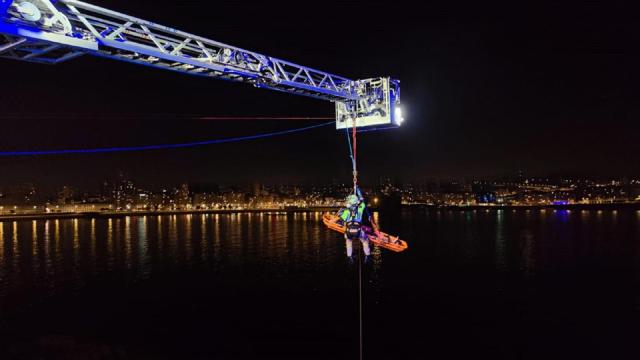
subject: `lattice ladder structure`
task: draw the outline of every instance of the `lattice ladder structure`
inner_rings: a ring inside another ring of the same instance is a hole
[[[356,127],[397,127],[403,122],[400,106],[400,85],[398,80],[385,77],[361,80],[353,80],[229,45],[90,4],[82,1],[70,0],[0,0],[0,57],[38,63],[57,64],[86,54],[119,60],[189,74],[251,84],[256,87],[268,89],[330,101],[336,104],[336,122],[339,129],[353,127],[353,119],[356,119]]]

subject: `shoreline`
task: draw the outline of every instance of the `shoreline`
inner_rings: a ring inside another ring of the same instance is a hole
[[[575,204],[553,205],[490,205],[486,206],[480,205],[461,206],[457,205],[448,205],[444,206],[440,205],[414,204],[402,205],[403,208],[414,208],[437,209],[465,211],[466,210],[540,210],[544,209],[559,210],[640,210],[640,202],[635,202],[633,203],[614,203],[592,204]]]
[[[274,209],[216,210],[186,210],[164,211],[138,211],[116,212],[93,212],[71,213],[43,213],[21,214],[0,214],[0,222],[6,221],[74,219],[102,219],[145,216],[197,215],[214,214],[265,214],[272,215],[296,213],[334,212],[339,207],[318,207],[316,208]],[[448,205],[406,204],[397,209],[424,209],[466,211],[483,210],[487,211],[508,210],[543,210],[547,209],[556,210],[640,210],[640,202],[633,203],[593,204],[542,205],[494,205],[490,206],[474,205],[468,206]],[[374,212],[380,210],[373,207]]]
[[[183,215],[227,214],[252,214],[259,213],[276,215],[277,214],[320,212],[336,211],[337,207],[319,207],[317,208],[276,209],[254,209],[232,210],[186,210],[164,211],[131,211],[109,212],[93,212],[71,213],[43,213],[21,214],[6,214],[0,215],[0,222],[5,221],[36,220],[73,219],[102,219],[145,216],[160,216]]]

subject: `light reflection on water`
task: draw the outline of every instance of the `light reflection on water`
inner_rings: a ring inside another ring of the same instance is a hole
[[[133,282],[177,268],[193,268],[215,271],[259,264],[272,270],[274,278],[285,278],[290,271],[316,273],[345,264],[343,238],[323,227],[321,213],[261,213],[257,214],[212,214],[127,217],[111,219],[85,219],[0,222],[0,306],[7,297],[24,298],[34,290],[50,295],[67,287],[80,288],[97,275],[120,273]],[[384,260],[393,260],[395,267],[449,266],[444,264],[490,266],[497,272],[520,272],[529,278],[541,270],[579,264],[581,256],[623,256],[633,240],[640,239],[640,211],[605,211],[584,210],[571,212],[527,209],[514,211],[443,211],[439,210],[407,211],[391,219],[375,213],[374,217],[389,232],[397,231],[411,244],[407,254],[395,255],[374,247],[368,280],[376,292],[383,281]],[[628,251],[640,258],[640,252],[634,247]],[[623,221],[633,226],[621,226]]]
[[[135,343],[137,350],[154,352],[147,358],[164,358],[163,340],[175,346],[177,355],[194,346],[209,358],[273,358],[268,356],[217,356],[220,348],[236,349],[254,346],[261,349],[274,342],[271,334],[266,342],[246,334],[262,336],[270,331],[280,339],[265,354],[273,355],[299,341],[302,350],[337,347],[335,359],[349,353],[356,331],[357,268],[346,262],[343,237],[323,227],[321,213],[295,214],[246,214],[174,215],[87,219],[0,222],[0,331],[10,342],[12,334],[21,332],[37,346],[44,335],[63,333],[82,339],[95,335],[97,343]],[[498,338],[502,341],[497,354],[486,358],[522,358],[523,348],[544,350],[533,355],[552,353],[573,334],[563,354],[573,354],[580,343],[601,343],[604,333],[616,329],[605,348],[615,348],[625,336],[629,336],[627,349],[636,348],[633,336],[640,308],[640,210],[574,210],[570,212],[511,209],[507,211],[415,209],[389,214],[374,215],[386,232],[401,235],[411,247],[400,255],[374,247],[372,263],[363,271],[366,335],[371,355],[391,347],[396,358],[467,358]],[[389,346],[389,330],[403,339],[402,347]],[[463,343],[473,354],[449,356]],[[345,338],[346,350],[335,344],[336,338]],[[429,352],[435,347],[443,351],[439,356]],[[403,354],[395,354],[401,348],[408,350]]]
[[[498,210],[496,217],[496,234],[495,238],[496,260],[496,267],[499,269],[505,269],[507,265],[507,261],[506,244],[507,240],[505,232],[504,216],[505,218],[504,210]]]
[[[55,290],[64,286],[81,287],[93,276],[115,272],[125,273],[127,278],[144,279],[156,272],[174,268],[240,266],[247,263],[262,262],[281,268],[280,272],[286,272],[288,267],[310,266],[315,268],[325,266],[335,260],[342,261],[342,237],[325,230],[320,213],[295,215],[237,214],[181,215],[129,217],[111,219],[83,219],[0,222],[0,305],[5,294],[15,294],[25,291],[26,287]]]
[[[4,223],[2,222],[0,222],[0,263],[1,265],[4,261]]]

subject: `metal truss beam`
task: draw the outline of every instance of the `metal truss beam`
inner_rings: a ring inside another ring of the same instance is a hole
[[[354,81],[343,77],[236,47],[76,0],[0,0],[0,57],[32,62],[55,64],[86,54],[194,75],[250,84],[256,87],[331,101],[336,103],[337,128],[348,127],[399,126],[402,121],[399,111],[400,95],[399,81],[387,78],[377,78]]]
[[[0,33],[20,38],[21,43],[7,48],[0,47],[0,56],[17,59],[48,63],[64,61],[83,53],[125,61],[194,75],[211,77],[251,84],[255,86],[333,101],[355,100],[359,98],[356,81],[332,74],[232,46],[80,1],[72,0],[60,0],[54,5],[59,15],[45,5],[49,0],[31,0],[42,12],[42,17],[59,17],[46,26],[47,21],[29,22],[14,4],[8,11],[4,21],[0,20]],[[60,21],[60,15],[64,16],[71,25],[71,31],[65,33],[64,22]],[[58,46],[34,49],[35,44],[49,43]],[[56,60],[44,55],[55,51]],[[16,51],[24,54],[16,56]]]

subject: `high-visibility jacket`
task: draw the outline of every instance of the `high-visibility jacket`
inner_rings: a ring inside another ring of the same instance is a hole
[[[358,204],[341,209],[339,216],[345,223],[352,222],[362,223],[363,216],[366,206],[365,201],[359,201]]]

